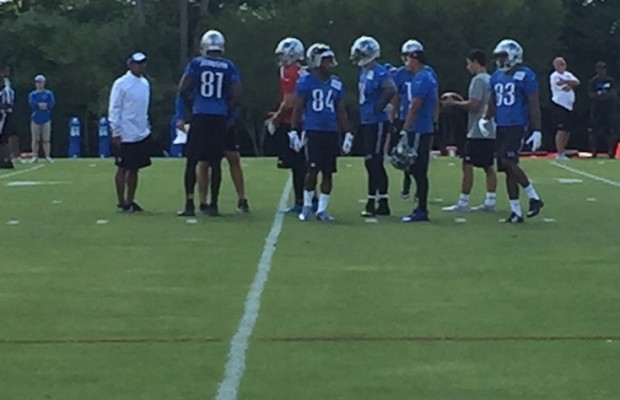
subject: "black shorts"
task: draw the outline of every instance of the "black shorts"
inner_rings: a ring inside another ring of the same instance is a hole
[[[337,158],[340,152],[340,135],[335,132],[326,132],[310,131],[306,133],[307,142],[305,147],[308,169],[318,171],[320,171],[325,174],[333,173],[337,172]]]
[[[233,125],[229,125],[226,131],[226,137],[224,151],[227,152],[239,152],[240,146],[238,140],[238,128],[236,124],[231,124]]]
[[[363,125],[360,128],[360,133],[362,137],[364,149],[364,154],[367,160],[378,156],[382,158],[384,153],[384,147],[387,135],[390,133],[390,124],[387,122],[382,123]]]
[[[147,167],[151,165],[151,161],[150,157],[152,148],[152,144],[150,136],[138,142],[130,143],[122,143],[120,147],[116,152],[115,157],[115,165],[121,168],[129,170],[138,170]]]
[[[505,159],[513,161],[518,163],[519,159],[519,154],[522,148],[526,129],[525,127],[517,126],[512,126],[510,127],[497,127],[497,134],[495,144],[495,151],[498,162],[498,171],[503,172],[504,170],[501,160]]]
[[[495,157],[495,140],[491,139],[472,139],[468,138],[465,143],[463,155],[463,159],[464,163],[472,165],[479,168],[487,168],[493,166]]]
[[[211,163],[219,163],[222,159],[225,147],[227,128],[227,120],[226,116],[214,115],[193,115],[191,122],[186,147],[186,156],[194,161],[205,161]]]
[[[552,102],[552,112],[553,124],[556,131],[563,131],[572,132],[574,125],[572,111],[565,108],[564,107]]]
[[[614,113],[612,108],[606,107],[592,107],[590,115],[590,123],[592,131],[595,135],[603,135],[608,136],[613,133],[613,123]]]
[[[276,142],[278,158],[277,163],[278,168],[285,169],[296,169],[305,168],[306,164],[306,159],[304,151],[296,152],[290,148],[290,142],[288,134],[291,129],[291,124],[280,124],[275,133],[274,133]],[[301,135],[301,131],[297,134]]]

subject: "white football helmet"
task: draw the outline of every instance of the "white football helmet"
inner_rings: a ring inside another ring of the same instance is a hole
[[[378,41],[372,37],[368,36],[362,36],[356,39],[351,48],[350,53],[350,57],[351,61],[361,67],[366,65],[379,58],[381,54],[380,45]]]
[[[304,57],[304,48],[303,44],[299,39],[292,37],[288,37],[281,40],[278,44],[275,50],[275,54],[279,57],[278,63],[279,61],[280,66],[287,66],[292,64],[298,61],[302,61]]]
[[[320,67],[321,63],[324,58],[332,58],[332,66],[337,66],[335,54],[332,50],[327,44],[321,43],[315,43],[309,47],[306,54],[307,64],[310,69]]]
[[[224,52],[225,46],[225,40],[224,35],[220,32],[216,30],[209,30],[202,36],[200,46],[200,51],[203,56],[210,51],[219,51]]]
[[[523,63],[523,48],[518,42],[512,39],[504,39],[498,43],[493,52],[493,56],[497,58],[496,65],[499,70],[507,71],[519,64]]]
[[[409,55],[424,52],[424,48],[421,42],[418,41],[413,39],[409,39],[411,40],[408,40],[404,43],[403,44],[401,48],[401,55],[404,63],[405,61],[406,63],[406,57]]]

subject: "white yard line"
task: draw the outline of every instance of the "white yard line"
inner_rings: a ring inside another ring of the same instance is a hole
[[[620,182],[614,181],[595,175],[589,173],[554,161],[550,163],[557,167],[571,172],[591,179],[606,184],[617,187],[620,187]]]
[[[2,179],[22,174],[39,169],[45,167],[45,165],[38,165],[24,170],[19,170],[9,173],[0,175],[0,179]]]
[[[273,221],[270,232],[266,238],[262,254],[260,258],[255,276],[246,297],[243,315],[236,332],[231,341],[224,376],[219,385],[216,400],[237,400],[239,388],[244,374],[246,359],[246,354],[249,344],[249,340],[254,330],[259,313],[262,294],[270,273],[272,258],[275,252],[278,239],[282,229],[285,215],[279,211],[286,207],[293,182],[289,179],[284,188]]]

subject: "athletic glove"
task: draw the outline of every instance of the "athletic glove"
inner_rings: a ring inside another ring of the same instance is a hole
[[[342,151],[345,155],[350,153],[352,149],[354,136],[349,132],[348,131],[345,135],[344,141],[342,147]]]
[[[300,143],[301,143],[300,139],[296,130],[293,130],[288,132],[289,140],[289,146],[293,151],[298,152],[300,151],[301,147],[302,147]]]
[[[481,118],[478,122],[478,126],[482,136],[487,137],[491,135],[493,127],[492,125],[493,123],[491,119],[489,119]]]
[[[542,142],[542,135],[540,131],[536,130],[535,131],[534,130],[528,139],[527,138],[526,144],[531,145],[532,149],[532,151],[536,151],[541,148]]]

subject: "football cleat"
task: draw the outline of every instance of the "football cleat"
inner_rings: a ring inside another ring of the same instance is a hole
[[[182,217],[191,217],[195,216],[195,211],[194,207],[187,207],[186,205],[186,208],[184,210],[177,212],[177,216]]]
[[[311,207],[303,207],[301,212],[300,212],[298,216],[299,220],[305,222],[310,221],[312,213],[312,211]]]
[[[417,209],[415,210],[414,210],[412,214],[404,216],[401,218],[401,222],[406,223],[427,222],[429,222],[428,212]]]
[[[297,204],[289,208],[287,208],[283,210],[283,213],[287,214],[291,214],[298,215],[303,211],[303,207],[301,204]]]
[[[250,211],[250,209],[249,204],[247,199],[239,199],[237,205],[237,210],[240,212],[245,213],[249,213]]]
[[[129,206],[128,206],[124,204],[117,204],[117,212],[119,213],[123,213],[129,211]]]
[[[375,201],[373,200],[368,200],[364,209],[361,213],[361,217],[368,218],[373,218],[376,216],[376,212]]]
[[[445,207],[442,208],[442,211],[447,212],[451,212],[466,213],[470,211],[469,207],[457,203],[457,204],[451,206]]]
[[[478,206],[472,207],[471,207],[470,211],[485,212],[495,212],[496,210],[495,205],[491,205],[486,203],[484,203]]]
[[[513,212],[513,213],[509,214],[511,215],[503,222],[511,224],[516,224],[523,223],[524,221],[523,217]]]
[[[379,199],[379,204],[375,212],[376,215],[381,216],[390,216],[391,212],[388,201],[387,199]]]
[[[203,203],[199,205],[199,209],[202,214],[207,215],[209,212],[210,205],[206,203]]]
[[[326,211],[323,211],[316,214],[317,221],[318,220],[324,222],[331,222],[335,220],[335,218],[334,218],[327,213]]]
[[[144,211],[143,208],[136,203],[135,202],[131,202],[133,203],[129,206],[131,212],[142,212]]]
[[[544,203],[542,200],[538,199],[538,200],[534,199],[530,199],[529,205],[529,209],[527,213],[527,218],[532,218],[538,215],[543,207],[544,207]]]
[[[220,216],[219,209],[217,204],[209,204],[208,206],[207,204],[207,209],[206,214],[210,217],[215,217]]]

